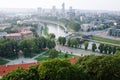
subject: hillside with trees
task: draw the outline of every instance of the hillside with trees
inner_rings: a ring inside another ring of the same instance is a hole
[[[120,80],[120,51],[117,51],[117,53],[113,55],[107,55],[99,56],[91,55],[82,57],[78,57],[76,61],[76,62],[71,64],[67,59],[53,59],[41,62],[41,64],[40,65],[36,65],[29,68],[30,69],[25,70],[21,68],[19,68],[3,76],[1,80]]]

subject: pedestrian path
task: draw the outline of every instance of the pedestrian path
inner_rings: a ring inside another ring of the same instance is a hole
[[[39,54],[32,58],[28,58],[20,57],[19,58],[14,60],[10,60],[5,58],[1,58],[0,56],[1,59],[9,61],[6,65],[8,65],[18,64],[27,63],[36,62],[38,61],[34,59],[40,56],[41,56],[47,52],[46,50],[45,52],[43,52]]]
[[[0,57],[0,59],[7,61],[9,61],[9,62],[13,60],[11,60],[6,58]]]

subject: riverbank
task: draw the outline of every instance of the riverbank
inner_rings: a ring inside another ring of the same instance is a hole
[[[92,39],[98,41],[108,43],[113,44],[120,45],[120,41],[118,40],[114,40],[106,38],[95,36],[93,36]]]
[[[47,39],[49,36],[47,24],[45,24],[43,25],[42,34],[43,32],[42,36],[46,37]]]

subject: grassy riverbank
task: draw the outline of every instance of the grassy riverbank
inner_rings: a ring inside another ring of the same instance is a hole
[[[93,36],[92,39],[98,41],[109,43],[114,44],[120,44],[120,41],[118,40],[114,40],[106,38],[95,36]]]

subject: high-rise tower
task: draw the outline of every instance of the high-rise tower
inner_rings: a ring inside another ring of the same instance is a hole
[[[62,14],[65,15],[65,3],[63,3],[62,6]]]

